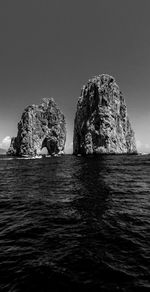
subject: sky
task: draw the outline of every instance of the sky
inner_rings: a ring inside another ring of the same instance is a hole
[[[136,135],[138,150],[144,152],[150,152],[150,134],[149,130],[150,122],[150,14],[150,0],[91,0],[16,0],[0,0],[0,7],[0,148],[8,148],[10,141],[10,137],[17,135],[17,124],[25,107],[32,104],[39,104],[42,97],[53,97],[61,110],[65,114],[67,125],[67,132],[66,153],[72,152],[73,126],[77,100],[80,94],[81,88],[91,77],[104,73],[114,76],[126,100],[129,117]]]

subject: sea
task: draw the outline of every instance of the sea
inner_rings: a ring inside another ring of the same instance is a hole
[[[107,155],[80,157],[69,155],[57,157],[44,157],[40,159],[16,159],[2,155],[0,159],[0,291],[8,292],[51,291],[105,291],[150,291],[150,155]]]

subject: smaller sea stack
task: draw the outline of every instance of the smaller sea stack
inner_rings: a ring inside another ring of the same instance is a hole
[[[77,109],[74,124],[73,154],[77,155],[98,154],[103,153],[110,154],[108,153],[123,154],[125,153],[130,154],[137,153],[134,132],[131,126],[128,116],[127,111],[127,107],[123,96],[114,78],[106,74],[102,74],[93,78],[82,88],[80,97],[78,98]]]
[[[33,105],[29,106],[25,109],[23,113],[20,121],[18,124],[18,132],[17,137],[12,138],[10,147],[7,154],[15,156],[36,156],[41,152],[42,148],[46,147],[49,155],[63,154],[66,138],[66,127],[65,118],[56,104],[53,98],[43,98],[40,105]]]

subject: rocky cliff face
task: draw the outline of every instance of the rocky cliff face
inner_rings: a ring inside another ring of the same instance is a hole
[[[17,137],[12,138],[10,147],[8,151],[8,155],[23,156],[34,156],[40,153],[42,148],[46,147],[50,155],[59,154],[63,153],[64,148],[66,139],[66,125],[64,116],[59,109],[52,98],[43,98],[41,105],[35,105],[29,106],[25,109],[23,113],[20,121],[18,124],[18,132]]]
[[[131,126],[127,113],[127,109],[126,105],[125,100],[120,90],[113,77],[105,74],[101,75],[93,78],[82,88],[81,95],[78,100],[76,114],[74,124],[73,154],[87,154],[110,153],[136,153],[136,147],[134,133]]]

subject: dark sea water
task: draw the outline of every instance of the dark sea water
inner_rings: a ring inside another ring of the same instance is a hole
[[[28,160],[24,159],[9,159],[4,155],[0,160],[0,291],[7,291],[11,292],[24,291],[67,291],[150,291],[150,156],[122,156],[118,156],[76,157],[67,154],[66,156]]]

